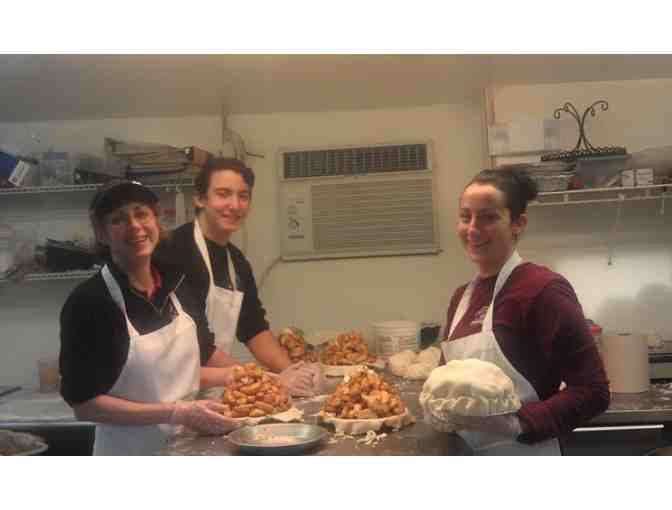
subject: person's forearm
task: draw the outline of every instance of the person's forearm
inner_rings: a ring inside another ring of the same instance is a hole
[[[208,360],[205,366],[207,367],[226,368],[242,364],[230,355],[222,351],[217,348]]]
[[[221,367],[211,367],[207,366],[205,367],[201,367],[200,374],[200,379],[199,381],[201,390],[216,387],[227,386],[233,382],[233,366],[225,368]]]
[[[280,372],[292,364],[287,352],[273,336],[270,330],[265,330],[251,339],[246,345],[255,357],[257,361],[272,371],[276,372]]]
[[[124,425],[149,425],[169,423],[175,404],[171,402],[144,403],[131,401],[108,395],[100,395],[83,403],[72,406],[77,420]]]

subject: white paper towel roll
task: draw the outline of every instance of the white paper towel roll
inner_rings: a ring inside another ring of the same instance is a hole
[[[649,378],[648,345],[646,335],[640,335],[627,333],[606,334],[601,339],[602,347],[602,355],[610,384],[611,393],[639,393],[649,391]]]

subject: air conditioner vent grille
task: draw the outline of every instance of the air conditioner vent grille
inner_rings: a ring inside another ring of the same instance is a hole
[[[313,224],[313,239],[316,250],[329,252],[374,250],[395,251],[402,253],[410,248],[415,249],[423,248],[430,249],[436,247],[431,184],[430,179],[407,179],[399,181],[366,183],[349,183],[312,186]]]
[[[283,174],[285,179],[348,175],[362,175],[380,173],[406,171],[422,171],[428,168],[426,144],[405,144],[380,146],[285,152],[283,156]]]

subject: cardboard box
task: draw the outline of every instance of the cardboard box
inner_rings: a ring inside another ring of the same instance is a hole
[[[635,175],[634,170],[625,170],[621,172],[621,186],[624,187],[631,187],[635,186]]]
[[[635,169],[635,178],[636,186],[650,186],[654,184],[654,173],[652,168],[645,168],[641,169]]]
[[[212,155],[212,154],[204,150],[194,146],[193,146],[188,149],[188,156],[194,166],[202,167]]]

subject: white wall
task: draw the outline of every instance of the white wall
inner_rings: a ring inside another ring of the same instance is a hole
[[[522,255],[551,267],[567,276],[575,288],[587,315],[609,329],[661,334],[672,339],[672,318],[669,312],[672,305],[672,235],[670,227],[672,203],[664,204],[657,200],[623,203],[620,212],[617,204],[601,204],[536,208],[530,210],[530,227],[520,249]],[[672,145],[672,104],[669,100],[672,89],[672,80],[641,80],[633,81],[582,83],[509,87],[494,90],[494,112],[497,123],[511,121],[522,115],[539,118],[551,118],[554,110],[568,101],[573,103],[580,113],[597,99],[606,99],[610,105],[607,111],[598,111],[595,118],[588,116],[586,127],[588,138],[594,146],[625,146],[630,153],[653,147]],[[566,138],[567,148],[572,148],[578,137],[576,129]]]
[[[195,145],[210,151],[218,151],[221,140],[221,119],[213,117],[121,119],[106,119],[98,120],[20,124],[0,123],[0,146],[9,150],[46,150],[50,148],[71,153],[103,156],[103,137],[109,137],[182,146]],[[59,348],[59,315],[62,304],[78,280],[29,282],[18,285],[0,283],[0,384],[19,384],[29,387],[37,385],[36,360],[43,356],[57,356]],[[91,193],[80,192],[64,194],[41,194],[28,197],[0,196],[0,223],[9,223],[15,226],[22,236],[30,237],[37,242],[43,242],[47,236],[60,240],[77,237],[87,238],[91,235],[86,212]],[[30,141],[33,135],[42,141],[39,145]]]
[[[483,143],[480,104],[463,104],[418,108],[298,114],[239,115],[229,118],[231,127],[243,136],[250,152],[265,154],[265,159],[250,158],[258,178],[253,197],[252,211],[248,220],[248,253],[258,278],[279,255],[277,166],[275,161],[279,147],[305,148],[430,139],[434,141],[434,160],[437,177],[442,254],[436,256],[414,256],[279,263],[269,274],[261,293],[274,331],[289,325],[298,325],[306,330],[356,328],[368,333],[372,322],[392,319],[443,320],[448,300],[456,285],[468,278],[472,271],[457,242],[454,230],[458,195],[468,180],[482,165]]]

